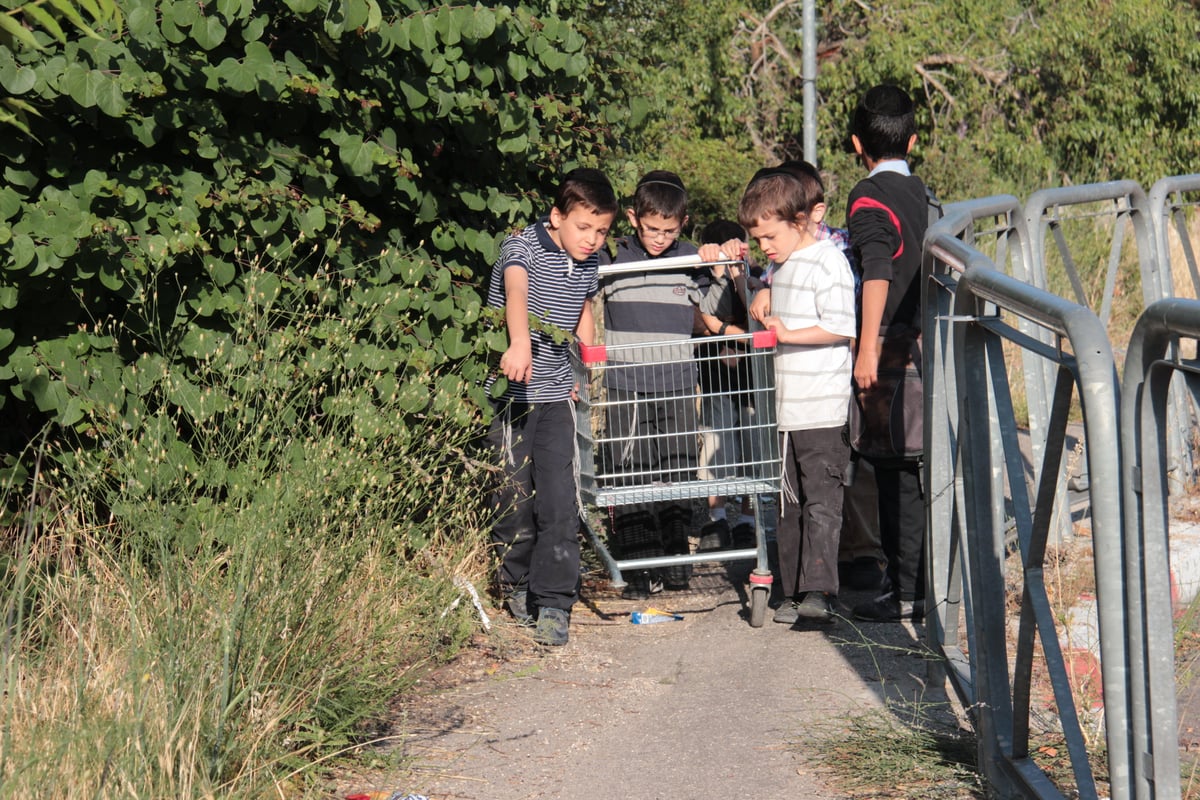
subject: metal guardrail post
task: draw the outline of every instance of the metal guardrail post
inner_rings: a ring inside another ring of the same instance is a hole
[[[993,790],[1005,796],[1062,797],[1029,756],[1030,677],[1036,636],[1040,638],[1081,798],[1098,796],[1058,642],[1055,620],[1041,579],[1058,469],[1057,456],[1052,449],[1043,470],[1035,505],[1028,501],[1000,345],[1006,339],[1058,364],[1050,442],[1061,454],[1068,402],[1077,385],[1088,439],[1101,445],[1102,459],[1089,450],[1089,468],[1097,486],[1118,486],[1120,453],[1117,431],[1118,405],[1115,368],[1107,335],[1097,316],[1089,310],[998,272],[990,260],[940,227],[925,242],[933,257],[961,272],[953,297],[953,358],[958,408],[955,457],[963,499],[958,544],[964,558],[969,600],[971,697],[980,750],[980,764]],[[1098,592],[1106,724],[1112,796],[1123,800],[1131,795],[1124,609],[1120,492],[1110,490],[1093,498],[1095,564]],[[1004,603],[1005,531],[995,519],[994,474],[1006,468],[1015,503],[1024,583],[1016,660],[1011,683]],[[1025,335],[1000,320],[998,309],[1041,326],[1060,344],[1065,337],[1074,355]],[[1006,416],[997,435],[993,417]]]
[[[1181,287],[1175,286],[1169,230],[1173,227],[1179,239],[1182,258],[1190,281],[1191,296],[1200,298],[1200,270],[1197,250],[1190,237],[1187,209],[1200,207],[1200,174],[1164,177],[1151,186],[1148,197],[1156,254],[1160,266],[1155,300],[1181,296]],[[1186,489],[1195,479],[1199,468],[1195,452],[1197,423],[1200,416],[1200,404],[1190,401],[1180,387],[1172,389],[1168,408],[1174,422],[1168,426],[1168,474],[1171,493],[1176,494]]]
[[[1062,259],[1065,273],[1076,303],[1092,308],[1107,328],[1118,281],[1125,231],[1122,220],[1128,220],[1134,233],[1144,300],[1148,303],[1154,299],[1153,287],[1158,284],[1157,261],[1150,229],[1149,207],[1144,190],[1134,181],[1125,180],[1093,184],[1043,189],[1035,192],[1026,200],[1025,223],[1030,236],[1031,272],[1029,280],[1037,287],[1049,290],[1049,276],[1047,272],[1047,253],[1052,243]],[[1103,286],[1098,309],[1090,303],[1084,287],[1084,281],[1061,225],[1079,205],[1112,203],[1111,210],[1103,215],[1116,217]],[[1064,473],[1057,496],[1064,501],[1056,511],[1056,526],[1062,539],[1073,536],[1069,508],[1065,507],[1067,477]],[[1055,379],[1052,367],[1046,365],[1039,375],[1043,396],[1049,399]],[[1033,438],[1036,456],[1040,458],[1041,438]],[[1034,408],[1031,403],[1031,427]]]
[[[951,683],[965,708],[974,704],[973,685],[967,653],[975,650],[970,640],[965,651],[961,639],[973,637],[969,597],[964,607],[963,595],[971,590],[963,579],[960,542],[965,528],[962,483],[957,463],[958,392],[954,375],[953,297],[960,269],[936,258],[931,248],[923,248],[924,361],[922,375],[926,387],[924,480],[927,491],[926,595],[933,600],[927,603],[926,636],[931,646],[945,657],[945,667],[953,672]],[[1027,260],[1020,201],[1010,194],[946,205],[943,218],[927,231],[926,242],[944,234],[974,245],[978,236],[994,237],[998,259],[1011,256],[1013,269],[1023,278]],[[1003,476],[997,472],[993,491],[1003,492]],[[980,233],[976,225],[984,219],[996,224]],[[968,617],[965,630],[960,630],[959,613],[965,609]],[[1002,505],[995,512],[1003,515]]]
[[[1181,795],[1174,665],[1174,629],[1170,594],[1161,590],[1171,582],[1168,558],[1168,466],[1167,431],[1169,427],[1168,408],[1174,374],[1182,374],[1194,400],[1200,403],[1200,364],[1182,362],[1177,359],[1177,337],[1200,338],[1200,301],[1168,298],[1152,303],[1139,318],[1130,342],[1122,386],[1123,417],[1121,421],[1124,509],[1127,533],[1126,558],[1130,566],[1127,617],[1145,627],[1144,646],[1131,636],[1131,676],[1145,676],[1132,684],[1133,749],[1137,798],[1177,798]]]

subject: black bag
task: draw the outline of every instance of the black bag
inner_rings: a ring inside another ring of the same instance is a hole
[[[919,331],[908,329],[901,333],[880,338],[880,354],[876,385],[865,391],[855,388],[850,407],[849,421],[851,444],[854,451],[870,460],[881,461],[919,460],[923,455],[923,403],[921,336]]]

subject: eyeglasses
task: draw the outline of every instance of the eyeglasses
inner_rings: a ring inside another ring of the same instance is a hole
[[[661,229],[642,224],[640,227],[641,234],[647,239],[653,240],[660,239],[672,240],[679,237],[683,228],[679,226],[667,229]]]

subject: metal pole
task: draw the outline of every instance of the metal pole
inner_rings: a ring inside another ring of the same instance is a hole
[[[817,46],[815,0],[803,0],[802,11],[803,36],[802,41],[802,87],[803,115],[803,151],[804,159],[814,166],[818,166],[816,136],[816,110]]]

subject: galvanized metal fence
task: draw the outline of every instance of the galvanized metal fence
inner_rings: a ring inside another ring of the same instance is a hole
[[[1166,550],[1168,488],[1191,476],[1194,407],[1200,404],[1196,363],[1180,356],[1179,338],[1195,340],[1200,332],[1200,307],[1193,301],[1163,299],[1172,290],[1165,225],[1176,225],[1176,246],[1200,288],[1200,276],[1187,234],[1187,192],[1200,192],[1200,175],[1160,181],[1148,198],[1136,184],[1121,182],[1038,192],[1024,205],[1009,195],[951,204],[925,241],[925,319],[926,471],[929,530],[927,636],[944,657],[950,683],[976,722],[981,767],[994,793],[1006,797],[1063,797],[1030,753],[1037,675],[1049,684],[1058,731],[1066,744],[1078,797],[1100,797],[1088,754],[1098,744],[1084,729],[1046,586],[1046,558],[1051,546],[1072,534],[1067,485],[1067,422],[1074,401],[1081,419],[1095,574],[1109,794],[1113,799],[1180,796],[1173,672],[1173,635]],[[1103,286],[1088,286],[1062,226],[1067,219],[1102,219],[1097,229],[1110,232]],[[1127,356],[1117,359],[1110,327],[1113,305],[1131,283],[1121,267],[1135,262],[1145,310],[1134,329]],[[1033,463],[1027,468],[1018,435],[1018,417],[1010,387],[1021,386],[1013,371],[1023,371]],[[1169,382],[1174,373],[1187,375],[1187,392]],[[1118,361],[1124,361],[1125,397],[1118,386]],[[1047,260],[1065,272],[1055,280]],[[1072,300],[1050,292],[1061,286]]]

